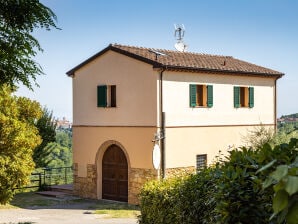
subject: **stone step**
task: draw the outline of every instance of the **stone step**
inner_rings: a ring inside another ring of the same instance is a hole
[[[37,192],[35,193],[43,196],[45,196],[58,198],[62,198],[70,196],[69,194],[63,192],[51,191],[39,191],[41,192]]]
[[[51,191],[64,193],[69,194],[73,194],[73,185],[71,184],[66,184],[64,185],[54,185],[50,187]]]

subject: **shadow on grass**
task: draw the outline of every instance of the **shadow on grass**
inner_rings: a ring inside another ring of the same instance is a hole
[[[76,197],[57,198],[53,197],[48,197],[36,194],[36,192],[28,192],[24,193],[20,193],[16,194],[12,201],[8,205],[2,206],[0,204],[0,209],[18,208],[31,209],[67,209],[82,209],[91,210],[90,213],[94,213],[107,216],[111,218],[133,218],[139,215],[139,207],[134,205],[130,205],[126,203],[122,202],[118,202],[106,200],[98,200],[84,199]],[[10,223],[13,224],[32,224],[30,223]]]

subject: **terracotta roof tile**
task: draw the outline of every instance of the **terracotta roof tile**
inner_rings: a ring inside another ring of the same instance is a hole
[[[248,75],[252,75],[273,76],[278,78],[285,74],[279,72],[237,59],[230,56],[226,56],[203,54],[188,52],[181,52],[169,50],[139,47],[116,44],[112,44],[97,54],[88,59],[68,72],[66,73],[69,75],[73,75],[75,71],[95,58],[99,56],[109,50],[113,50],[114,51],[145,62],[151,64],[157,68],[162,68],[170,70],[180,70],[203,71],[216,72],[239,73]]]

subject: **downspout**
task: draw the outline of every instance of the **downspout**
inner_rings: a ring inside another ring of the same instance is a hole
[[[274,123],[274,127],[276,133],[277,131],[277,79],[275,79],[274,94],[274,120],[275,118]]]
[[[163,180],[165,177],[165,113],[163,110],[163,73],[165,69],[164,68],[160,71],[159,92],[159,103],[160,101],[159,110],[160,129],[160,140],[161,158],[161,176]]]

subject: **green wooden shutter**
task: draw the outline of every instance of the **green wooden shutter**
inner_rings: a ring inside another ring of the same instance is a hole
[[[190,103],[190,107],[196,107],[196,97],[197,89],[197,85],[191,84],[189,86],[189,91],[190,89],[189,93]]]
[[[234,106],[235,108],[239,108],[240,106],[240,87],[238,86],[234,86]]]
[[[107,86],[105,85],[100,85],[102,86],[97,86],[97,106],[100,107],[106,107],[107,105]]]
[[[213,105],[213,86],[211,85],[207,85],[207,105],[210,109]]]
[[[252,108],[254,107],[254,87],[249,87],[249,107]]]

